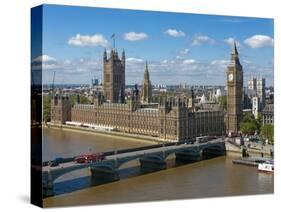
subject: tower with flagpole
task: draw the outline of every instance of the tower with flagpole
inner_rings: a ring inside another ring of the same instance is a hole
[[[113,43],[112,42],[112,47],[109,56],[108,56],[106,48],[104,51],[103,62],[103,67],[104,71],[103,76],[103,90],[105,98],[106,101],[114,103],[125,103],[125,53],[124,49],[123,49],[121,58],[118,55],[118,53],[115,47],[115,34],[112,34],[111,38]]]

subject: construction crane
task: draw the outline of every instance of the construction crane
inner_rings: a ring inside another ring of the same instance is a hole
[[[52,119],[53,114],[52,107],[52,101],[54,97],[54,87],[55,75],[56,71],[54,71],[52,85],[52,93],[51,97],[52,97],[51,101],[50,116],[51,121]]]

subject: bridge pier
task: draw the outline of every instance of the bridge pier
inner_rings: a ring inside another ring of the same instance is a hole
[[[218,141],[202,143],[195,145],[179,145],[171,147],[152,148],[151,150],[143,151],[136,151],[128,152],[119,155],[115,154],[115,159],[108,159],[94,163],[78,164],[74,162],[66,164],[62,163],[57,167],[43,166],[42,178],[43,196],[45,197],[54,195],[54,181],[59,177],[69,172],[81,169],[89,168],[92,176],[92,184],[97,185],[101,184],[115,181],[120,180],[119,169],[123,164],[128,162],[132,160],[139,159],[140,163],[140,169],[142,173],[154,172],[157,171],[162,170],[167,168],[166,158],[171,154],[175,154],[176,160],[186,162],[193,162],[198,161],[202,159],[206,159],[224,155],[226,154],[226,150],[225,143],[218,140]]]
[[[43,196],[46,197],[52,196],[54,195],[53,186],[53,182],[49,181],[51,182],[46,183],[46,186],[44,182],[43,184]]]
[[[142,172],[144,173],[157,171],[162,170],[167,168],[167,165],[164,157],[164,160],[163,158],[151,155],[152,156],[144,156],[139,159],[140,161],[140,167]]]
[[[43,191],[42,190],[43,197],[47,197],[52,196],[54,195],[53,186],[54,188],[53,178],[51,172],[49,172],[41,177],[43,177],[42,183],[42,187]]]
[[[176,159],[176,161],[187,163],[197,162],[198,161],[202,159],[202,151],[199,149],[187,149],[189,150],[180,151],[182,152],[177,152],[175,153]]]
[[[224,143],[220,143],[222,144],[217,144],[210,146],[204,148],[203,151],[202,155],[202,159],[207,159],[219,156],[223,156],[226,155],[226,148]]]
[[[97,185],[107,183],[116,181],[120,180],[119,173],[118,169],[111,169],[100,167],[94,167],[90,168],[90,169],[92,177],[92,183],[93,185]]]

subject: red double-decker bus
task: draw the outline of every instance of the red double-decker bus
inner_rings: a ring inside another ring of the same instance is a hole
[[[104,160],[105,160],[105,155],[102,153],[97,153],[93,154],[85,154],[77,156],[74,160],[75,162],[80,163],[91,163],[98,162]]]

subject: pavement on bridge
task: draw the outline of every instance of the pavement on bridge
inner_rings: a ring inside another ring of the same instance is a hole
[[[204,143],[190,144],[183,144],[171,146],[165,146],[163,145],[162,147],[145,150],[136,151],[132,152],[122,153],[114,155],[107,156],[106,158],[107,159],[101,162],[104,162],[114,159],[118,159],[132,156],[140,156],[148,154],[158,153],[162,151],[173,150],[182,149],[180,148],[187,147],[198,147],[202,145],[210,144],[214,143],[223,142],[221,137]],[[77,166],[85,166],[85,164],[80,164],[74,161],[71,162],[61,163],[57,166],[53,167],[49,166],[46,166],[42,167],[42,172],[47,172],[57,170],[59,169],[72,167]],[[91,163],[88,164],[91,165]]]

